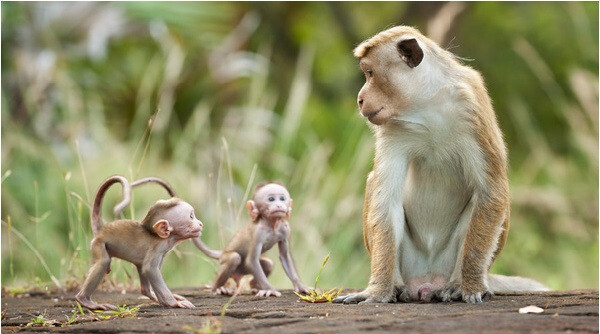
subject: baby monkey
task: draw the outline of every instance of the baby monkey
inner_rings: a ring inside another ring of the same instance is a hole
[[[285,272],[292,282],[296,292],[303,293],[309,293],[307,287],[301,282],[294,265],[289,246],[290,232],[290,227],[288,223],[292,208],[292,200],[287,190],[282,184],[275,182],[258,184],[251,199],[246,204],[251,217],[251,222],[238,232],[222,251],[212,250],[206,247],[199,238],[192,239],[195,245],[208,256],[219,260],[220,266],[212,288],[217,294],[232,295],[234,291],[223,286],[231,276],[238,286],[243,275],[249,274],[253,276],[250,285],[257,296],[265,297],[272,296],[278,297],[282,295],[266,280],[273,268],[273,261],[260,255],[269,250],[277,243],[279,248],[279,257]]]
[[[115,215],[130,202],[131,186],[151,182],[156,182],[166,187],[170,194],[174,194],[163,180],[152,178],[148,178],[137,181],[130,185],[126,178],[119,176],[112,176],[103,182],[98,190],[94,201],[91,218],[91,224],[94,235],[91,245],[93,264],[89,271],[81,290],[76,296],[76,300],[83,306],[89,309],[96,310],[117,309],[113,304],[99,304],[90,299],[91,294],[96,290],[104,275],[110,272],[111,257],[116,257],[133,263],[137,268],[140,280],[142,294],[159,303],[166,306],[184,308],[194,308],[193,304],[183,297],[172,293],[167,287],[160,271],[164,257],[175,245],[189,238],[199,238],[204,224],[194,216],[194,210],[191,205],[178,198],[174,197],[168,200],[159,200],[151,207],[146,216],[141,222],[130,220],[118,220],[103,226],[101,222],[101,204],[106,191],[113,184],[119,182],[123,188],[123,199],[115,208]]]

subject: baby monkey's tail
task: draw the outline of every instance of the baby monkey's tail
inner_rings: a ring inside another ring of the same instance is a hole
[[[117,205],[117,207],[124,207],[130,202],[131,198],[131,188],[126,178],[122,176],[116,175],[110,177],[103,182],[100,186],[96,194],[93,205],[91,219],[91,225],[94,236],[98,233],[102,226],[101,215],[101,206],[103,198],[106,192],[110,186],[118,182],[122,184],[123,190],[122,200]]]
[[[168,192],[171,197],[177,197],[176,193],[169,183],[157,177],[146,177],[137,180],[131,183],[130,188],[134,188],[147,183],[155,183],[161,185]],[[130,204],[130,198],[126,200],[123,200],[114,207],[113,212],[114,216],[117,217],[120,215],[124,208]]]
[[[218,250],[214,250],[207,247],[200,239],[201,238],[193,238],[192,240],[199,250],[200,250],[205,254],[210,257],[214,259],[219,259],[221,256],[223,252]]]

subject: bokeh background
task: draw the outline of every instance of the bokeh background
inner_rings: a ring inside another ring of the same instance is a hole
[[[381,30],[401,23],[415,26],[484,74],[510,153],[510,178],[512,198],[512,225],[507,244],[491,271],[498,273],[533,277],[555,289],[594,288],[598,285],[598,2],[585,2],[363,3],[324,2],[212,3],[142,2],[96,3],[2,3],[1,95],[2,183],[2,286],[11,289],[51,286],[77,288],[89,266],[90,252],[89,204],[99,184],[111,174],[122,174],[132,179],[151,175],[163,177],[192,205],[205,224],[204,241],[219,249],[249,217],[243,206],[253,185],[262,180],[277,179],[286,182],[294,200],[292,251],[304,283],[312,284],[324,256],[332,254],[319,283],[322,287],[364,287],[369,277],[369,260],[362,241],[361,216],[365,179],[372,166],[373,137],[357,110],[355,97],[364,80],[351,51],[357,44]],[[186,241],[166,258],[163,270],[168,286],[198,286],[210,283],[217,266]],[[149,205],[167,194],[153,185],[135,191],[134,203],[125,216],[142,218]],[[116,259],[104,287],[128,288],[138,280],[133,266]],[[111,219],[111,208],[121,195],[117,185],[106,197],[104,219]],[[278,264],[270,281],[279,288],[292,287]],[[276,248],[267,254],[278,263]]]

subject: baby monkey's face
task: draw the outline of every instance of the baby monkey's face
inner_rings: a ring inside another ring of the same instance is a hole
[[[270,183],[259,189],[255,196],[254,200],[258,209],[263,217],[270,219],[280,219],[285,217],[289,217],[291,210],[291,198],[286,188],[278,184]]]

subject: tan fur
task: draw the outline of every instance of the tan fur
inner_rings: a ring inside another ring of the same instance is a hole
[[[510,203],[507,169],[507,153],[491,102],[481,76],[477,71],[460,63],[455,56],[411,27],[398,26],[382,32],[360,44],[354,51],[367,80],[357,97],[361,113],[369,119],[376,138],[374,167],[367,180],[363,216],[363,226],[365,245],[371,257],[371,278],[368,287],[362,292],[339,298],[337,302],[384,302],[415,299],[427,301],[436,298],[446,301],[460,298],[468,302],[481,302],[491,291],[499,291],[509,286],[514,289],[526,279],[512,279],[510,284],[501,276],[494,276],[493,285],[488,284],[488,270],[506,242],[509,227]],[[524,284],[532,288],[536,284]],[[394,286],[399,294],[393,294]]]

